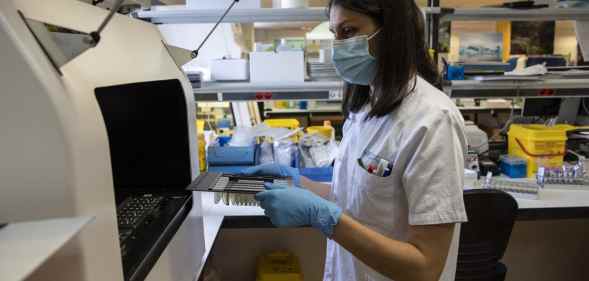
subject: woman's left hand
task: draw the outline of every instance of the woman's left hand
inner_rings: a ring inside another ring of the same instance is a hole
[[[318,229],[328,237],[331,237],[334,228],[342,214],[342,210],[335,204],[318,196],[312,192],[302,188],[287,187],[271,184],[266,184],[266,191],[258,193],[255,197],[260,203],[261,206],[265,211],[266,216],[268,216],[273,224],[279,227],[292,227],[310,225]]]

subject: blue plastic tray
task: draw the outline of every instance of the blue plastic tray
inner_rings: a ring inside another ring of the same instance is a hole
[[[228,166],[253,165],[257,164],[256,163],[256,150],[257,146],[255,145],[244,147],[220,146],[209,146],[207,153],[207,162],[212,166],[219,166],[223,165]]]

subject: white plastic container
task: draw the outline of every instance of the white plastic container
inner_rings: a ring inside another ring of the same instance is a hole
[[[250,81],[253,83],[266,83],[270,82],[275,83],[281,83],[304,82],[305,72],[304,54],[303,51],[285,51],[283,52],[256,52],[250,53]]]
[[[275,1],[274,3],[276,6],[276,2],[280,2],[280,8],[304,8],[308,6],[308,0],[278,0],[280,1]]]
[[[245,81],[249,79],[248,70],[248,61],[244,59],[220,59],[211,61],[211,79],[215,81]]]
[[[234,0],[187,0],[186,3],[187,8],[194,9],[227,9]],[[241,0],[233,7],[236,9],[256,9],[261,8],[261,0]]]

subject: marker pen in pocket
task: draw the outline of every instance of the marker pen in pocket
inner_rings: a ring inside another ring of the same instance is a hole
[[[379,162],[377,171],[377,175],[381,177],[384,177],[386,172],[388,169],[389,165],[389,161],[386,160],[381,158],[380,160],[379,158]]]

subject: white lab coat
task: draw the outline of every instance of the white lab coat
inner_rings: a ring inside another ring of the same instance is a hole
[[[344,125],[343,137],[335,164],[334,177],[330,198],[348,214],[364,225],[390,238],[402,241],[408,240],[408,225],[428,225],[466,222],[466,216],[462,193],[463,186],[464,154],[466,147],[466,139],[464,133],[464,121],[459,111],[449,97],[418,76],[415,89],[394,112],[384,117],[365,120],[367,109],[349,116]],[[333,241],[328,240],[324,281],[381,281],[390,280],[368,267],[343,248]],[[391,174],[386,177],[380,177],[368,172],[357,163],[366,151],[392,162],[393,166]],[[441,280],[454,280],[458,242],[459,225],[457,225],[445,269]]]

